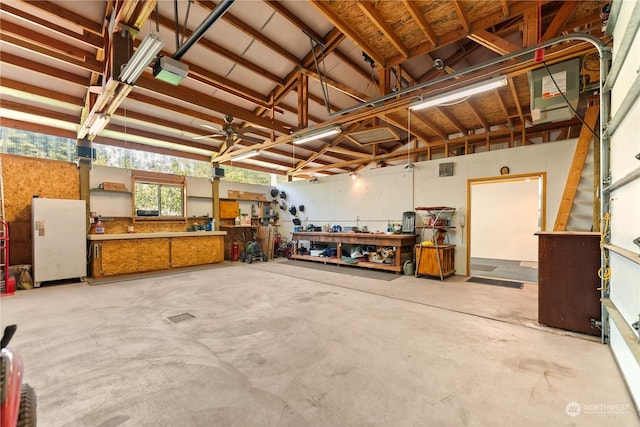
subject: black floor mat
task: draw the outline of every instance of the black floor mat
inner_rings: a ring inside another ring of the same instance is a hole
[[[469,282],[498,286],[506,287],[510,288],[519,289],[523,289],[523,282],[518,282],[508,281],[495,279],[475,277],[473,276],[466,280]]]

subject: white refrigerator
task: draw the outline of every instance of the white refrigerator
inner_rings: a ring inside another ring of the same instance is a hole
[[[39,287],[41,282],[74,278],[79,278],[83,280],[86,276],[87,266],[86,213],[86,202],[82,200],[72,200],[37,198],[32,198],[32,207],[33,263],[32,267],[34,286]]]

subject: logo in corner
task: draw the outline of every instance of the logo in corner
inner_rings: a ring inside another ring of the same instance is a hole
[[[581,414],[581,407],[579,403],[575,402],[568,402],[566,406],[566,412],[568,416],[575,417]]]

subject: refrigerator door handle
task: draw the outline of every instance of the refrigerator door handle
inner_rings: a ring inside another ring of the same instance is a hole
[[[43,220],[41,221],[35,221],[35,231],[39,232],[38,233],[38,236],[44,236],[45,234],[45,221]]]

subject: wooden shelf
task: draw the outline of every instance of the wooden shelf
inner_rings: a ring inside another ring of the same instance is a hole
[[[413,259],[413,247],[415,244],[416,235],[412,234],[384,234],[360,233],[317,232],[293,232],[291,240],[295,242],[292,259],[299,259],[311,261],[345,265],[350,265],[367,268],[391,271],[398,273],[403,272],[403,248],[406,256],[407,252]],[[342,261],[342,245],[366,245],[380,247],[395,247],[395,252],[393,263],[389,264],[361,261],[355,264]],[[299,241],[312,241],[322,243],[335,243],[337,246],[337,258],[331,258],[297,254],[299,245]]]
[[[275,201],[266,200],[252,199],[247,199],[227,198],[220,198],[218,199],[222,201],[243,202],[250,202],[269,203],[274,203]]]
[[[417,226],[414,228],[419,229],[439,229],[454,230],[457,228],[454,226]]]
[[[124,194],[129,195],[133,194],[129,191],[111,190],[106,190],[98,188],[91,188],[90,191],[93,192],[107,193],[114,194]]]
[[[362,261],[355,263],[349,263],[337,258],[331,258],[307,255],[292,254],[290,259],[295,259],[333,264],[376,269],[389,271],[396,272],[400,272],[394,264],[377,263]]]

